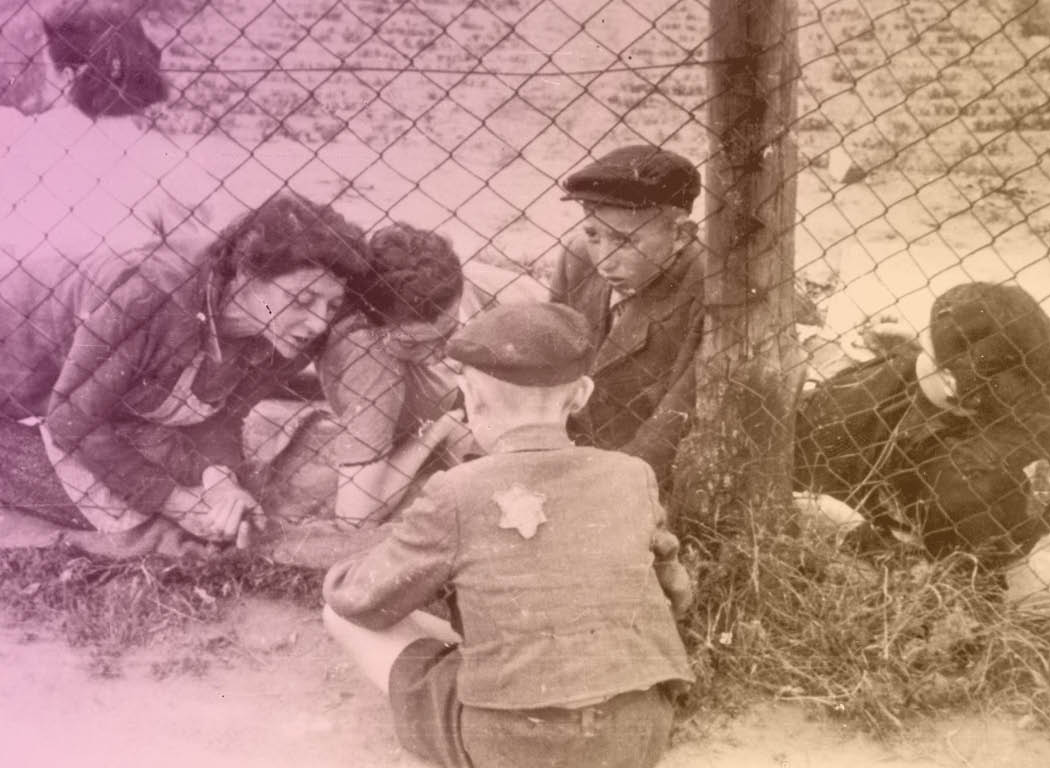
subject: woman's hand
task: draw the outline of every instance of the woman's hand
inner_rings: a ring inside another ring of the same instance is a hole
[[[441,447],[448,456],[455,459],[454,463],[461,463],[463,454],[470,450],[474,445],[473,435],[465,421],[465,415],[462,409],[455,409],[445,413],[432,423],[421,431],[420,439],[431,452]]]
[[[237,483],[234,473],[226,467],[210,466],[203,473],[201,486],[193,488],[176,488],[169,497],[166,510],[180,526],[196,536],[211,541],[226,542],[236,539],[238,547],[248,547],[251,528],[262,529],[264,521],[257,500]],[[245,519],[246,514],[251,514],[251,520]]]
[[[384,522],[402,500],[413,479],[436,450],[450,450],[467,445],[471,434],[464,423],[462,411],[452,411],[444,414],[432,423],[424,424],[417,435],[397,447],[392,454],[364,465],[343,464],[336,503],[336,517],[356,527],[368,526]]]

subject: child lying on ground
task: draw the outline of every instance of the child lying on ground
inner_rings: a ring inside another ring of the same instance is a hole
[[[406,749],[445,766],[482,768],[618,766],[636,768],[655,765],[666,745],[673,718],[668,688],[693,679],[673,617],[692,602],[689,581],[676,559],[677,541],[665,528],[654,473],[644,461],[620,453],[574,446],[566,435],[566,418],[584,405],[594,386],[585,374],[592,353],[586,319],[568,307],[549,304],[503,306],[475,318],[450,343],[447,354],[464,365],[461,381],[469,425],[486,456],[430,478],[419,497],[378,543],[331,568],[325,583],[325,623],[330,633],[353,655],[368,677],[390,696],[397,734]],[[450,587],[454,587],[462,637],[420,610]]]

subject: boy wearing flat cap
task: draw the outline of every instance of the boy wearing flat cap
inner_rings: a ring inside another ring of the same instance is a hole
[[[577,443],[624,451],[644,459],[654,468],[662,486],[667,482],[678,444],[694,406],[693,358],[701,337],[703,317],[700,246],[689,214],[701,189],[700,176],[693,164],[677,154],[645,144],[618,148],[568,177],[564,184],[565,199],[582,203],[586,216],[580,231],[566,245],[555,268],[550,299],[575,308],[586,317],[597,352],[590,372],[596,388],[589,405],[570,421],[570,433]]]
[[[626,454],[573,446],[565,431],[566,418],[585,404],[593,386],[586,374],[592,354],[586,319],[569,307],[543,303],[501,306],[473,319],[449,344],[448,355],[464,365],[461,381],[469,427],[487,455],[434,476],[380,542],[330,569],[325,582],[325,626],[391,699],[396,731],[405,748],[441,765],[459,768],[575,767],[642,768],[656,763],[667,742],[673,716],[667,689],[693,680],[673,616],[691,603],[691,587],[676,558],[677,540],[665,530],[653,471],[643,462]],[[455,592],[457,631],[419,610],[451,588]]]

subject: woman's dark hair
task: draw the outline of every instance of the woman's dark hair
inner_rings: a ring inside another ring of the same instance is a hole
[[[1017,286],[975,282],[953,287],[937,298],[932,307],[930,333],[937,362],[952,372],[957,380],[960,395],[965,398],[969,393],[976,393],[989,381],[993,382],[999,399],[1017,400],[1020,395],[1041,393],[1050,379],[1050,319],[1031,295]]]
[[[370,258],[363,231],[329,206],[315,203],[293,193],[282,193],[269,199],[258,208],[243,215],[226,227],[208,249],[207,260],[216,275],[225,280],[231,279],[237,272],[267,280],[304,268],[320,268],[330,271],[347,286],[350,304],[356,304],[354,291],[368,273]]]
[[[442,315],[462,294],[464,281],[462,267],[449,241],[443,236],[402,223],[377,230],[370,239],[372,258],[372,276],[364,292],[367,305],[366,312],[372,321],[381,324],[393,322],[432,322]]]
[[[164,101],[168,94],[168,86],[160,71],[161,51],[146,35],[140,22],[113,8],[92,7],[83,0],[59,8],[43,20],[49,54],[57,70],[72,69],[75,73],[69,98],[77,108],[91,118],[137,114],[152,104]]]

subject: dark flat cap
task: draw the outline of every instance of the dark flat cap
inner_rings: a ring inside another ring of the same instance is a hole
[[[582,314],[564,305],[538,302],[498,306],[473,318],[451,339],[447,347],[447,356],[501,380],[524,386],[551,386],[572,382],[588,372],[593,352],[588,322]]]
[[[569,176],[564,183],[565,199],[626,208],[650,208],[668,204],[691,212],[694,201],[701,191],[701,178],[694,165],[681,155],[649,145],[632,145],[617,149]]]

